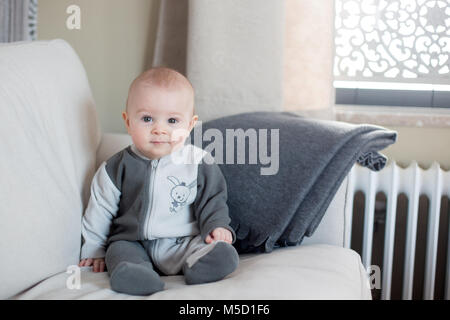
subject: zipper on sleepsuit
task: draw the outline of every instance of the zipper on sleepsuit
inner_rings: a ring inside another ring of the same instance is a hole
[[[151,160],[151,173],[149,185],[149,191],[148,195],[149,199],[149,204],[147,209],[146,220],[144,230],[145,239],[149,239],[152,233],[148,231],[151,225],[152,211],[153,202],[154,194],[154,188],[155,178],[157,167],[159,162],[159,158],[155,160]]]

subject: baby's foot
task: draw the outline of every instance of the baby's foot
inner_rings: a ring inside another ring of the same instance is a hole
[[[239,257],[237,252],[233,246],[223,241],[218,241],[209,245],[214,246],[213,249],[206,254],[191,265],[189,263],[185,263],[183,267],[183,272],[185,276],[185,280],[187,284],[196,284],[212,282],[220,280],[232,272],[237,268],[239,261]]]
[[[154,271],[151,264],[147,262],[139,264],[124,261],[119,263],[111,273],[110,280],[111,288],[117,292],[133,295],[150,295],[158,291],[164,290],[164,282],[161,280],[159,275]]]

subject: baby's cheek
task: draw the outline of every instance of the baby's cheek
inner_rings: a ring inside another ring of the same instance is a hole
[[[136,143],[141,145],[146,143],[148,139],[146,134],[144,130],[134,130],[131,134],[133,139]]]
[[[171,139],[174,142],[179,142],[184,141],[187,136],[189,135],[189,131],[183,128],[179,128],[177,129],[176,129],[172,132]]]

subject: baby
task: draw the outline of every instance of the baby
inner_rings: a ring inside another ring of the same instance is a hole
[[[117,153],[101,164],[92,181],[90,199],[83,218],[82,227],[83,244],[79,266],[93,266],[93,272],[103,272],[106,266],[110,279],[111,288],[118,292],[136,295],[148,295],[164,289],[164,284],[159,274],[172,275],[183,273],[187,284],[197,284],[221,280],[237,268],[239,257],[232,244],[235,240],[235,233],[229,225],[226,182],[219,168],[209,153],[185,141],[199,118],[194,113],[194,91],[189,81],[179,73],[169,68],[152,68],[135,79],[129,90],[126,110],[122,115],[133,144]]]

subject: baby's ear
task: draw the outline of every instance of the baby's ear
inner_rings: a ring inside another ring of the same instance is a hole
[[[129,127],[129,120],[128,115],[126,111],[123,111],[122,113],[122,117],[125,123],[125,125],[128,131]]]
[[[189,131],[191,131],[194,127],[196,124],[198,120],[198,116],[196,115],[194,115],[191,120],[190,123],[189,127]]]
[[[180,183],[178,179],[176,177],[172,176],[168,176],[167,179],[172,182],[175,186],[180,185]]]

